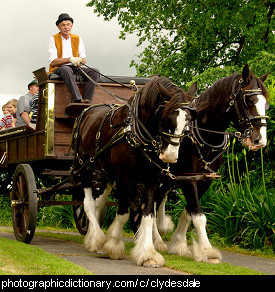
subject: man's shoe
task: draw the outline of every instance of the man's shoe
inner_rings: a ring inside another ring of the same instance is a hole
[[[86,99],[85,98],[84,103],[91,103],[90,100]]]
[[[74,101],[74,103],[84,103],[84,100],[83,99],[79,99],[79,100]]]

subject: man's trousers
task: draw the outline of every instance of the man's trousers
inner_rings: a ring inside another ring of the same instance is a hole
[[[87,79],[86,84],[84,88],[83,96],[81,96],[79,89],[76,82],[76,74],[81,75],[79,76],[84,76],[84,74],[76,67],[69,65],[64,65],[62,66],[57,68],[54,72],[62,77],[65,84],[72,95],[73,99],[74,103],[75,102],[82,99],[84,100],[86,99],[92,102],[92,100],[95,88],[95,84],[94,83],[85,77],[85,79]],[[92,70],[86,67],[81,67],[82,70],[92,79],[96,82],[98,82],[100,75],[100,74],[99,70],[95,69]]]

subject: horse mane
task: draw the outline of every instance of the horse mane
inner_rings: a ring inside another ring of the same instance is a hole
[[[229,105],[224,101],[232,94],[232,89],[233,83],[236,78],[240,79],[242,76],[237,73],[234,73],[231,75],[218,80],[210,87],[206,90],[199,96],[199,100],[197,108],[197,112],[200,113],[207,111],[211,112],[217,110],[222,113]],[[246,89],[250,89],[257,83],[258,88],[262,89],[263,94],[267,99],[268,93],[262,81],[256,77],[251,73],[245,83],[249,85],[244,88]]]
[[[142,106],[146,106],[146,104],[149,108],[153,108],[158,104],[160,96],[159,95],[159,82],[164,88],[168,88],[172,83],[172,81],[166,77],[156,77],[153,79],[140,89],[140,105]]]
[[[232,92],[232,87],[233,81],[240,75],[236,73],[235,73],[230,76],[226,77],[225,77],[216,81],[213,85],[200,94],[198,102],[197,111],[199,113],[206,111],[213,111],[220,107],[224,104],[224,99],[228,97],[225,95],[230,95]]]
[[[164,118],[168,116],[178,108],[180,103],[187,102],[191,102],[191,97],[189,97],[187,93],[168,78],[163,76],[164,77],[157,77],[153,79],[140,89],[140,105],[145,107],[149,109],[155,109],[159,107],[160,103],[165,102],[164,109],[162,113],[162,117]],[[163,86],[164,88],[168,90],[172,98],[168,96],[162,96],[159,85]]]

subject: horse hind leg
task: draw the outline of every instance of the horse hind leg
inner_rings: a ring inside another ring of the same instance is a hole
[[[220,263],[221,259],[221,254],[217,249],[213,248],[208,239],[206,231],[206,217],[203,213],[199,213],[197,214],[192,214],[192,221],[198,235],[198,241],[197,243],[194,239],[192,249],[192,254],[195,260],[199,262],[218,263]]]
[[[176,254],[182,256],[191,256],[191,252],[187,244],[187,238],[186,236],[189,225],[192,219],[190,215],[187,211],[188,210],[184,209],[181,215],[176,229],[169,243],[168,248],[168,253],[171,254]]]
[[[105,236],[99,225],[98,221],[96,217],[96,204],[94,199],[92,195],[92,191],[91,188],[84,188],[85,197],[84,200],[83,205],[84,203],[84,209],[85,213],[89,220],[89,224],[87,233],[85,237],[84,243],[86,248],[91,252],[102,252],[102,247],[104,244],[106,240]]]
[[[107,183],[106,186],[105,190],[103,191],[102,195],[99,196],[95,201],[95,214],[98,222],[100,223],[101,219],[101,215],[102,211],[104,208],[105,207],[108,195],[111,193],[113,186],[111,183]]]
[[[152,235],[154,220],[154,215],[150,214],[145,216],[142,216],[141,223],[136,234],[135,247],[131,251],[131,255],[137,265],[147,267],[159,267],[163,266],[165,261],[162,255],[157,252],[154,247]]]
[[[157,223],[157,227],[160,234],[162,236],[166,234],[174,229],[174,223],[173,223],[171,218],[169,215],[165,214],[165,206],[167,198],[167,196],[170,191],[170,189],[166,194],[163,200],[159,206],[157,212],[156,221]]]
[[[163,241],[160,234],[158,229],[157,224],[155,217],[154,216],[153,229],[153,243],[156,250],[161,251],[165,251],[167,250],[167,246]]]
[[[107,231],[107,240],[103,247],[104,252],[108,254],[109,255],[111,259],[115,259],[115,260],[123,258],[125,253],[125,245],[122,239],[123,235],[122,230],[124,225],[127,221],[129,217],[129,213],[126,213],[122,215],[117,214],[115,219]]]

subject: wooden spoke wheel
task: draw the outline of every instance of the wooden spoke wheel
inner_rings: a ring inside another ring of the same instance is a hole
[[[81,235],[86,235],[88,228],[89,221],[85,214],[84,207],[83,205],[73,205],[73,214],[76,226],[76,227]],[[83,203],[84,197],[84,193],[83,189],[76,189],[71,191],[72,193],[72,197],[74,201],[82,201]]]
[[[13,177],[13,181],[11,197],[12,215],[13,227],[15,236],[17,240],[26,243],[30,243],[34,235],[36,226],[37,214],[37,195],[35,192],[36,188],[36,184],[34,174],[32,169],[30,165],[26,164],[19,164],[16,169]]]

